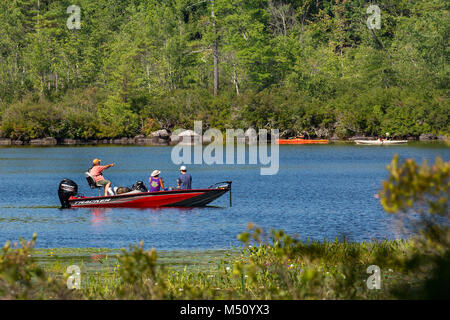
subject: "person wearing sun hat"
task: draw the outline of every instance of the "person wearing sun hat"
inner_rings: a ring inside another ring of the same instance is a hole
[[[108,196],[108,191],[111,185],[110,181],[105,179],[102,173],[104,170],[114,166],[114,164],[109,164],[105,166],[100,166],[101,160],[96,158],[92,162],[92,166],[89,171],[97,185],[102,186],[104,186],[104,190],[105,190],[104,196]]]
[[[160,173],[162,173],[158,170],[154,170],[151,174],[151,177],[149,178],[150,190],[148,191],[152,192],[156,192],[161,190],[162,188],[164,191],[164,184],[162,178],[159,177]]]
[[[184,165],[180,167],[180,173],[181,173],[178,179],[177,180],[177,188],[180,189],[192,189],[191,184],[192,186],[192,177],[189,173],[185,172],[187,171],[186,166],[184,166]]]

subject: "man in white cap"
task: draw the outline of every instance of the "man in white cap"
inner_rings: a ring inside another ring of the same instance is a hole
[[[191,188],[192,182],[192,178],[190,174],[186,172],[187,170],[185,166],[184,165],[180,167],[180,171],[181,173],[178,179],[177,180],[178,185],[177,188],[180,189],[193,189]]]

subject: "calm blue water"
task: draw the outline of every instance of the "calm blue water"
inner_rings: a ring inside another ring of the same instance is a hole
[[[420,144],[416,143],[400,146],[359,146],[348,144],[340,144],[309,146],[280,146],[280,170],[275,176],[260,176],[259,165],[189,165],[188,169],[192,175],[194,188],[206,187],[216,182],[227,180],[233,180],[233,207],[229,207],[228,194],[212,203],[217,207],[186,209],[82,209],[60,210],[57,189],[61,178],[70,178],[79,184],[79,192],[90,196],[98,193],[89,189],[83,174],[88,169],[93,158],[101,158],[103,164],[113,162],[117,165],[107,170],[104,176],[118,186],[130,186],[138,180],[148,181],[149,173],[156,168],[160,170],[167,186],[174,186],[178,173],[178,166],[171,162],[171,147],[40,147],[0,148],[0,243],[10,240],[15,241],[20,237],[29,239],[35,231],[38,235],[37,247],[99,247],[122,248],[144,239],[145,247],[154,247],[161,250],[180,249],[219,249],[241,244],[236,240],[236,235],[245,230],[249,221],[266,228],[282,229],[301,238],[330,239],[346,237],[350,240],[356,241],[409,236],[399,234],[392,216],[385,213],[374,195],[381,187],[381,181],[388,176],[385,167],[397,152],[402,160],[411,157],[420,161],[427,158],[431,163],[438,154],[446,161],[450,161],[450,149],[442,144]]]

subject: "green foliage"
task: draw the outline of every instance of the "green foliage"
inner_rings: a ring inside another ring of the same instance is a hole
[[[155,250],[148,252],[144,251],[143,242],[141,242],[138,246],[130,247],[129,251],[123,250],[123,254],[118,257],[119,273],[122,284],[118,293],[119,297],[131,299],[160,299],[164,298],[164,280],[159,281],[162,271],[157,277],[156,266],[157,255]]]
[[[114,137],[133,136],[138,133],[139,125],[139,119],[137,115],[131,111],[130,103],[125,102],[117,95],[110,96],[102,107],[98,109],[99,117],[101,122],[100,129],[98,136],[103,137]]]
[[[90,262],[90,267],[83,261],[54,257],[55,263],[45,256],[44,268],[56,279],[60,278],[68,264],[82,265],[81,290],[70,291],[71,296],[62,296],[59,290],[68,291],[52,286],[40,287],[40,282],[30,282],[26,297],[30,299],[74,298],[79,299],[300,299],[354,299],[443,298],[448,297],[447,283],[443,278],[448,272],[443,262],[448,263],[448,249],[444,246],[434,247],[410,240],[391,240],[356,243],[344,241],[300,241],[280,230],[271,230],[269,236],[261,229],[250,224],[248,230],[237,237],[244,242],[245,247],[231,251],[219,260],[200,267],[195,265],[189,267],[172,265],[171,252],[165,252],[166,259],[162,264],[155,250],[145,251],[142,243],[127,250],[123,249],[121,255],[94,255],[95,263]],[[366,268],[374,264],[381,268],[381,290],[369,290],[366,285],[367,277]],[[15,262],[27,267],[33,260],[28,253],[21,261],[11,259],[6,269],[10,275],[19,267]],[[435,240],[443,241],[442,236],[449,236],[436,229]],[[17,276],[27,279],[27,274],[22,272]],[[7,277],[0,272],[0,283]],[[38,289],[41,295],[34,294]],[[77,249],[77,259],[80,254]]]
[[[149,133],[144,123],[151,117],[164,128],[191,127],[193,120],[205,120],[207,127],[228,128],[249,126],[309,132],[312,136],[347,138],[354,135],[376,136],[389,131],[394,137],[418,136],[423,133],[449,135],[448,81],[449,77],[448,15],[449,3],[443,0],[384,1],[380,3],[382,26],[381,30],[369,30],[366,25],[368,2],[359,0],[334,1],[226,0],[205,1],[185,0],[94,1],[84,0],[32,1],[26,0],[16,1],[0,0],[0,125],[6,128],[1,135],[23,139],[56,135],[60,137],[107,138]],[[78,131],[64,122],[67,118],[53,113],[66,113],[58,107],[78,92],[95,88],[97,98],[90,102],[85,122],[68,120],[82,126]],[[71,3],[81,7],[81,30],[68,30],[66,9]],[[219,95],[213,96],[213,45],[216,41],[218,48]],[[50,120],[31,115],[29,96],[40,102],[35,108],[51,114]],[[16,120],[10,114],[25,113]]]
[[[386,211],[395,213],[401,210],[406,211],[413,210],[420,213],[425,213],[438,214],[449,218],[450,171],[450,162],[445,162],[439,157],[436,158],[435,164],[431,167],[425,161],[422,165],[418,165],[413,159],[407,159],[403,164],[399,165],[398,160],[398,155],[396,155],[389,166],[387,167],[390,173],[389,179],[383,183],[383,191],[381,195],[381,203]]]
[[[89,299],[351,299],[395,298],[389,288],[395,283],[403,281],[403,275],[394,257],[404,257],[404,251],[410,249],[407,241],[379,241],[367,243],[299,241],[281,231],[270,231],[273,240],[270,244],[261,240],[265,233],[259,228],[250,226],[247,232],[240,234],[239,238],[244,241],[260,241],[257,245],[244,247],[230,252],[201,268],[195,265],[189,268],[171,265],[170,252],[162,253],[166,258],[164,265],[154,249],[148,251],[144,250],[143,243],[129,248],[118,255],[95,255],[95,265],[105,264],[100,271],[98,266],[89,266],[84,262],[56,256],[67,250],[63,249],[47,251],[43,269],[47,270],[55,279],[60,278],[68,264],[75,264],[81,266],[81,289],[70,293],[75,295],[66,298]],[[365,271],[368,265],[383,262],[383,290],[378,292],[367,289],[366,284],[367,275]],[[45,299],[57,298],[53,287],[44,287],[42,294]],[[25,255],[22,264],[29,264],[32,259]],[[33,290],[38,288],[39,283],[34,282],[31,286]],[[385,262],[380,257],[388,257],[392,260]],[[80,257],[80,250],[76,250],[76,258]],[[83,249],[87,252],[99,250],[93,249]],[[38,296],[27,296],[32,300]],[[53,258],[56,262],[50,263]]]
[[[401,265],[407,275],[411,278],[415,278],[418,282],[414,289],[409,288],[406,284],[400,284],[395,289],[396,296],[403,298],[434,299],[448,299],[450,292],[449,272],[450,268],[450,236],[449,217],[450,175],[450,162],[443,162],[441,158],[437,157],[434,165],[430,167],[426,162],[419,166],[413,159],[408,159],[402,164],[398,163],[397,154],[388,168],[390,175],[388,180],[383,182],[383,189],[380,193],[380,200],[386,211],[398,214],[402,212],[406,214],[402,221],[408,223],[412,220],[420,232],[418,237],[413,238],[412,243],[414,249],[407,252],[406,256],[401,259],[397,258],[397,262]],[[420,219],[413,219],[419,213]]]
[[[8,241],[3,248],[0,258],[0,299],[70,299],[76,298],[79,296],[68,289],[64,281],[48,277],[42,267],[35,263],[31,256],[32,250],[36,241],[36,234],[34,234],[31,241],[20,240],[21,248],[18,248],[17,243],[12,246]]]
[[[13,104],[2,113],[2,121],[0,124],[0,129],[5,137],[24,140],[45,137],[54,137],[58,139],[69,138],[88,139],[96,136],[99,130],[99,126],[100,120],[95,106],[102,97],[102,93],[89,88],[84,90],[76,90],[68,92],[61,101],[55,102],[45,98],[37,98],[30,95],[26,97],[20,102]]]
[[[364,299],[395,298],[390,289],[398,281],[402,282],[402,275],[398,273],[393,274],[390,268],[398,269],[397,265],[381,257],[387,256],[392,257],[403,256],[403,252],[408,244],[403,241],[377,241],[369,243],[331,242],[310,241],[303,242],[296,239],[280,230],[271,230],[270,235],[265,234],[262,229],[249,224],[248,231],[241,234],[237,237],[247,245],[242,251],[241,260],[234,263],[235,276],[249,278],[246,282],[248,292],[271,299]],[[385,274],[382,292],[368,290],[366,286],[367,275],[365,271],[372,264],[380,265]],[[250,295],[244,295],[245,298],[255,298]]]

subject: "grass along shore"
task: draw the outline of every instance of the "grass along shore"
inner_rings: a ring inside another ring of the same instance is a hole
[[[126,249],[90,248],[62,248],[34,249],[35,238],[28,242],[21,240],[21,246],[6,244],[0,257],[0,299],[384,299],[449,298],[445,275],[448,264],[448,246],[438,247],[425,245],[419,236],[405,240],[390,240],[363,242],[331,241],[300,241],[279,230],[273,230],[268,234],[250,224],[248,230],[237,237],[245,246],[228,250],[168,251],[144,250],[143,243]],[[80,289],[68,290],[67,280],[72,274],[67,268],[74,265],[80,268]],[[366,270],[373,265],[378,266],[380,271],[380,289],[368,289],[368,279],[374,275]],[[448,228],[440,231],[442,237],[449,239]],[[438,277],[440,283],[434,283]],[[270,237],[271,241],[262,240]]]
[[[68,276],[67,269],[70,265],[77,265],[81,271],[81,289],[72,291],[74,299],[141,299],[320,299],[396,299],[393,289],[401,284],[418,285],[418,281],[409,277],[400,262],[413,247],[413,241],[392,240],[369,242],[310,241],[306,242],[299,242],[279,230],[273,234],[278,239],[271,245],[262,243],[228,250],[180,251],[146,251],[139,246],[125,250],[102,248],[70,248],[32,249],[30,257],[48,276],[64,284]],[[370,290],[367,286],[367,278],[371,275],[366,272],[367,267],[374,264],[381,268],[381,290]],[[258,229],[239,235],[240,239],[244,242],[258,233]],[[56,299],[63,298],[53,292],[42,292],[44,299]]]

